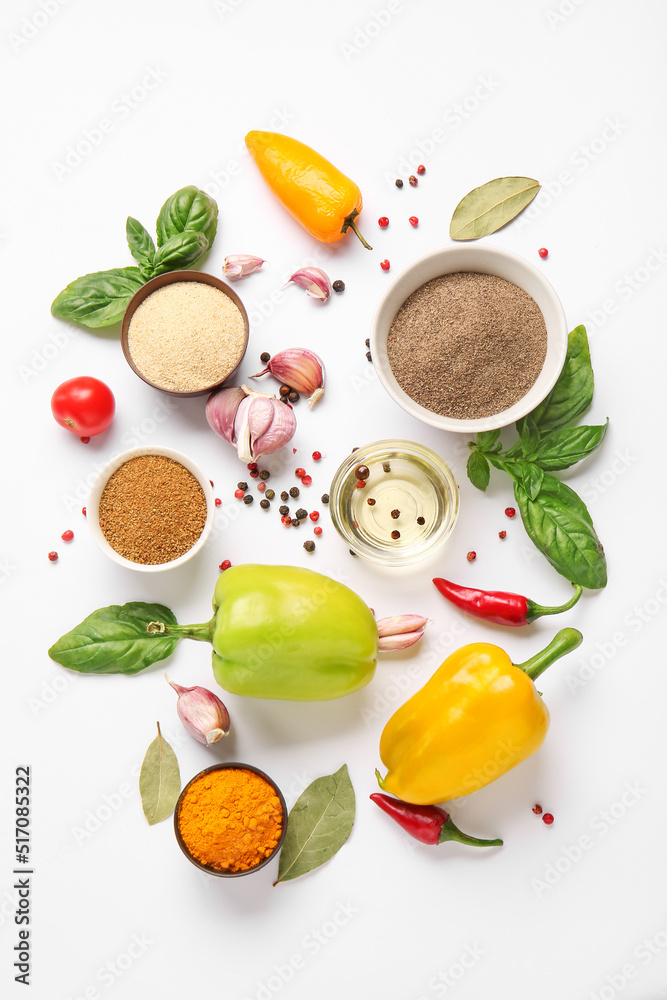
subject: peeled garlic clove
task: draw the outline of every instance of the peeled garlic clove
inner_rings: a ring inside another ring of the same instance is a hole
[[[259,270],[266,261],[263,259],[255,256],[242,254],[228,255],[224,260],[222,271],[224,276],[231,280],[237,280]]]
[[[210,427],[216,433],[231,443],[234,443],[234,428],[236,416],[240,405],[247,395],[241,387],[221,388],[210,395],[206,405],[206,417]]]
[[[316,267],[304,267],[293,273],[286,284],[293,283],[304,289],[309,296],[316,298],[321,301],[326,301],[330,296],[332,292],[332,288],[330,280],[327,274],[322,270]]]
[[[185,728],[195,739],[206,745],[211,745],[221,739],[229,733],[230,725],[230,719],[227,709],[220,699],[212,692],[205,688],[197,686],[191,687],[183,687],[166,678],[178,695],[177,708],[178,715]]]
[[[251,377],[255,378],[270,372],[282,383],[299,392],[309,396],[308,400],[311,407],[324,395],[325,369],[322,361],[316,353],[304,348],[294,348],[282,351],[271,357],[266,367],[262,371]]]
[[[419,641],[423,634],[426,626],[431,620],[422,616],[411,614],[383,618],[377,621],[378,635],[378,648],[382,651],[388,651],[407,648]]]

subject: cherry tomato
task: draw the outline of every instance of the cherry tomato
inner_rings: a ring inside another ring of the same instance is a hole
[[[113,394],[105,383],[93,377],[87,376],[80,376],[62,383],[54,392],[51,401],[51,409],[57,423],[81,437],[89,437],[99,434],[109,426],[113,418],[115,410],[115,402]]]

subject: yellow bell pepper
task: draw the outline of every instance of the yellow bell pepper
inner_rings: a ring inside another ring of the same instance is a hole
[[[544,741],[550,721],[549,712],[533,682],[554,660],[576,648],[584,638],[576,629],[567,628],[560,631],[546,648],[524,663],[515,666],[502,648],[486,643],[475,643],[464,646],[449,656],[424,686],[393,714],[385,726],[380,741],[380,756],[388,771],[384,779],[377,775],[383,790],[413,804],[434,804],[469,794],[490,783],[537,751]]]
[[[263,131],[250,131],[245,138],[245,143],[268,185],[285,207],[309,233],[321,241],[329,243],[339,241],[349,228],[353,230],[366,248],[372,249],[358,230],[355,221],[362,208],[362,197],[359,187],[321,155],[304,143],[282,134]]]

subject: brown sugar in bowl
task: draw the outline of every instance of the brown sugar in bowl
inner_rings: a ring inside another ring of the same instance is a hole
[[[255,766],[236,762],[210,766],[195,775],[182,790],[174,811],[174,830],[179,847],[190,862],[203,871],[216,876],[235,877],[246,875],[265,867],[280,850],[287,831],[287,807],[281,791],[268,775]],[[272,808],[280,811],[279,829],[270,830],[268,834],[273,843],[267,855],[249,867],[244,857],[244,839],[248,826],[253,822],[261,824],[265,802],[272,802]],[[258,801],[255,815],[229,816],[236,803],[224,786],[226,771],[247,772],[257,787]],[[207,837],[202,841],[203,825],[198,816],[198,784],[214,782],[213,803],[207,802],[205,812]],[[238,823],[239,835],[238,844],[229,848],[229,839],[221,828],[229,825],[230,819]],[[207,864],[206,857],[217,859]],[[186,808],[188,812],[187,823],[184,817]]]
[[[144,382],[164,392],[183,397],[206,395],[220,386],[235,372],[246,351],[249,333],[249,323],[246,309],[236,292],[227,284],[213,275],[193,270],[181,270],[167,273],[151,279],[137,291],[128,304],[121,324],[121,344],[125,358],[132,369]]]

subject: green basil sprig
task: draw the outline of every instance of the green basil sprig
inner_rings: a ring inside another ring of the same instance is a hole
[[[79,323],[91,328],[106,327],[119,321],[135,292],[153,276],[193,266],[211,247],[217,231],[218,209],[216,202],[203,191],[191,185],[176,192],[162,206],[157,221],[157,250],[153,238],[138,220],[128,216],[126,223],[126,236],[129,249],[138,266],[134,266],[91,273],[76,279],[64,288],[52,303],[51,311],[54,316]]]
[[[585,326],[578,326],[569,334],[566,360],[555,386],[539,406],[516,424],[519,440],[504,452],[499,441],[500,431],[482,432],[468,445],[472,449],[467,464],[468,478],[477,489],[485,490],[489,483],[491,466],[507,473],[513,480],[515,498],[526,530],[530,538],[557,571],[571,582],[590,589],[604,588],[607,582],[607,569],[604,551],[585,503],[571,488],[552,475],[584,459],[599,447],[605,436],[608,424],[570,426],[592,404],[594,381]]]

